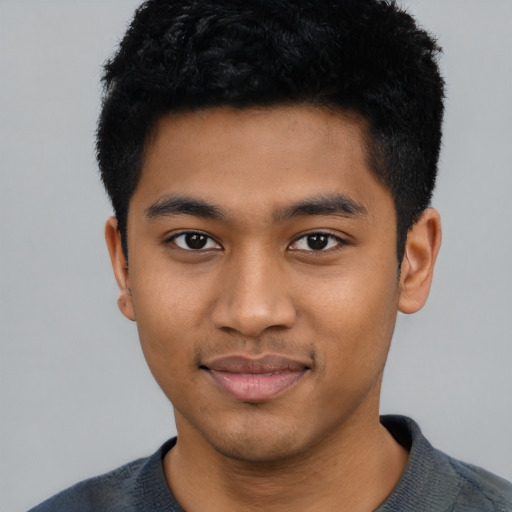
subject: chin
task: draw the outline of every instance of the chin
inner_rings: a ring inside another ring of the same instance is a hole
[[[230,445],[220,444],[212,446],[218,453],[230,459],[242,462],[260,463],[272,463],[286,460],[300,454],[304,450],[283,446],[280,442],[259,444],[251,440],[247,442],[244,438],[243,442],[235,443]]]
[[[305,433],[296,430],[290,431],[284,429],[274,430],[267,428],[257,430],[244,428],[239,431],[217,432],[212,435],[203,435],[206,441],[214,448],[217,453],[234,460],[253,463],[258,462],[267,463],[283,461],[294,457],[308,450],[310,443],[303,437]]]

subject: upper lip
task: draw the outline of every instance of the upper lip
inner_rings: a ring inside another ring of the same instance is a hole
[[[243,355],[231,355],[214,358],[207,361],[200,366],[210,370],[241,374],[260,374],[277,372],[282,371],[303,371],[311,368],[311,362],[300,359],[291,358],[287,356],[276,354],[267,354],[262,356],[254,357]]]

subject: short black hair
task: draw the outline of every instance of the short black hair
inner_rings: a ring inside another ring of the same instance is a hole
[[[412,17],[391,0],[148,0],[139,7],[115,55],[105,65],[103,102],[97,130],[97,156],[102,178],[114,208],[126,258],[127,254],[126,230],[129,202],[137,186],[143,165],[145,147],[157,121],[168,113],[224,106],[242,108],[305,104],[357,112],[366,120],[371,171],[391,191],[397,215],[397,257],[401,263],[408,231],[430,204],[435,183],[440,146],[443,111],[444,85],[437,62],[440,49],[434,38],[418,26]]]

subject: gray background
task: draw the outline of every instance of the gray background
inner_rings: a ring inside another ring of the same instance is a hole
[[[98,179],[93,150],[93,134],[99,107],[99,66],[112,51],[138,2],[133,0],[61,1],[0,0],[0,163],[1,167],[0,398],[0,510],[21,511],[79,479],[103,472],[154,450],[175,431],[170,407],[150,375],[139,348],[135,326],[117,312],[115,286],[103,240],[103,223],[111,210]],[[444,217],[444,240],[430,301],[423,311],[408,318],[401,315],[385,376],[382,411],[404,413],[416,419],[435,446],[512,479],[512,248],[511,97],[512,3],[508,0],[415,0],[405,3],[426,28],[437,34],[445,52],[442,64],[447,80],[447,110],[438,189],[434,203]]]

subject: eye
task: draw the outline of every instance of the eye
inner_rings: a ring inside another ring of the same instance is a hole
[[[334,248],[343,244],[343,240],[340,238],[331,234],[319,232],[317,233],[311,233],[303,236],[295,240],[290,246],[291,250],[312,251],[316,252],[325,251]]]
[[[221,248],[219,244],[209,236],[199,232],[185,232],[173,236],[170,240],[172,242],[178,247],[184,250],[191,251],[195,251],[217,249]]]

